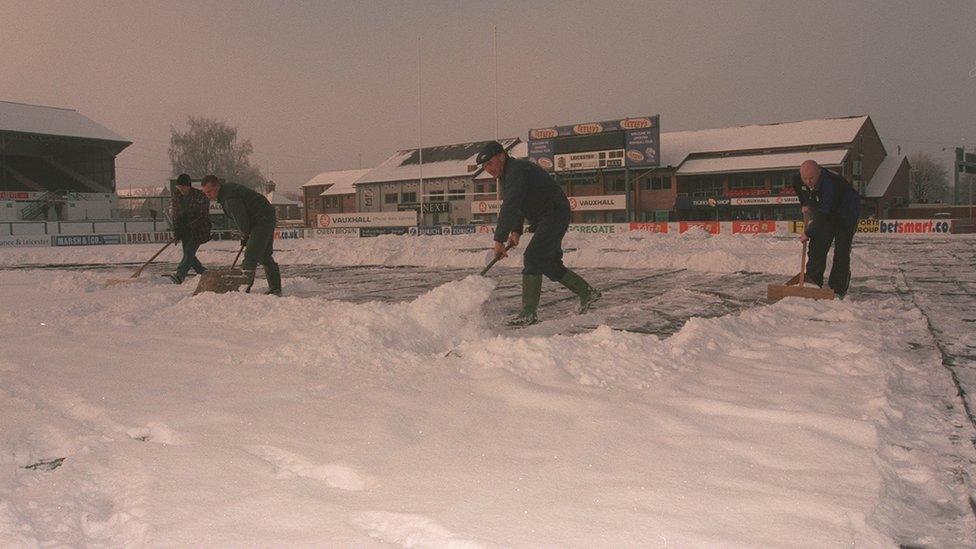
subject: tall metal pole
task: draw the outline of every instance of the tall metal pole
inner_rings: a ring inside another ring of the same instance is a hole
[[[496,141],[499,139],[498,120],[498,114],[499,110],[498,101],[498,74],[497,51],[497,27],[493,25],[493,46],[494,100],[495,113],[494,114],[494,137]],[[500,180],[497,176],[495,179],[496,191],[496,199],[502,199],[500,184]]]
[[[425,197],[423,174],[422,130],[422,66],[421,43],[421,37],[418,36],[418,144],[419,166],[419,187],[420,191],[419,196],[418,228],[424,227],[424,217],[423,208]]]

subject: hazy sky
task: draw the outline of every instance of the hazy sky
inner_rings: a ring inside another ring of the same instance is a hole
[[[225,119],[254,144],[253,162],[287,189],[295,188],[321,171],[375,166],[396,150],[418,145],[418,39],[422,76],[424,146],[494,138],[492,27],[497,26],[499,136],[526,136],[528,128],[660,113],[663,132],[858,114],[871,114],[888,149],[939,151],[956,143],[976,147],[976,2],[540,2],[52,2],[0,0],[0,100],[75,108],[135,143],[118,157],[119,187],[159,184],[170,176],[167,151],[171,126],[182,128],[189,114]]]

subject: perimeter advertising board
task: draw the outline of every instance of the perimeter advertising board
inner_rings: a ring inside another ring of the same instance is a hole
[[[337,213],[329,214],[317,214],[318,228],[372,227],[408,227],[417,225],[417,211],[403,211],[401,212],[366,212],[341,214]]]

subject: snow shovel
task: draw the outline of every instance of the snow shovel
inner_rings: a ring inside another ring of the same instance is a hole
[[[178,239],[174,238],[169,241],[155,254],[128,278],[116,279],[107,279],[104,286],[108,287],[135,282],[143,282],[147,279],[141,279],[140,277],[143,270],[163,252],[166,248],[175,243]]]
[[[821,288],[814,286],[805,286],[805,268],[807,252],[807,242],[804,242],[802,248],[800,273],[792,278],[783,285],[778,285],[772,284],[768,285],[767,297],[770,301],[774,302],[786,297],[799,297],[811,299],[819,299],[826,300],[835,298],[834,292],[828,288]]]
[[[494,256],[483,269],[480,273],[480,276],[485,276],[488,271],[503,257],[501,256]],[[510,244],[505,247],[506,251],[510,250],[513,246]],[[491,253],[491,251],[488,252]]]
[[[204,272],[200,277],[198,285],[193,294],[194,295],[204,292],[224,293],[232,291],[238,291],[240,286],[247,282],[241,269],[235,268],[238,260],[245,247],[243,244],[237,253],[233,262],[230,268],[220,269],[210,269]]]

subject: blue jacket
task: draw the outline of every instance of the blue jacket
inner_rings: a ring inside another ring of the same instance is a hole
[[[499,213],[494,239],[498,242],[505,242],[510,232],[522,232],[523,221],[527,220],[530,225],[536,225],[543,217],[557,213],[567,213],[570,209],[569,202],[562,189],[545,170],[532,162],[508,157],[500,178],[503,200]]]
[[[840,175],[826,169],[822,168],[817,188],[810,190],[803,184],[799,174],[794,175],[793,186],[801,204],[811,208],[814,219],[826,217],[840,217],[849,228],[857,224],[861,210],[861,198],[859,194],[847,180]]]

